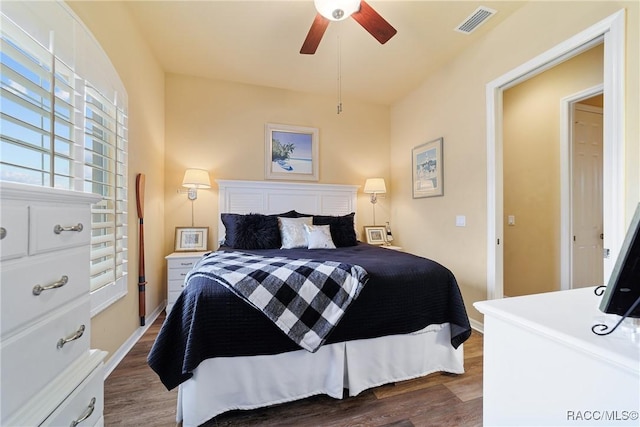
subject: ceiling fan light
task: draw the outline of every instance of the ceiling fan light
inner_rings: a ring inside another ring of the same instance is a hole
[[[332,21],[339,21],[347,18],[359,10],[360,4],[360,0],[314,0],[314,4],[319,14]]]

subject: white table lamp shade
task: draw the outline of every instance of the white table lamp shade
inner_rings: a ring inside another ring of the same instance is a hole
[[[197,188],[206,189],[211,188],[211,185],[208,171],[201,169],[187,169],[183,179],[182,186],[188,188]]]
[[[383,178],[371,178],[366,180],[364,189],[364,193],[373,193],[377,194],[386,193],[386,187],[385,182]]]

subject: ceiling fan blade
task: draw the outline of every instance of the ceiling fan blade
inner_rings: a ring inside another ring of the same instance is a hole
[[[328,26],[330,21],[318,13],[314,19],[309,31],[300,51],[301,54],[313,54],[315,53],[322,38]]]
[[[363,0],[361,0],[360,9],[359,11],[352,14],[351,16],[367,31],[382,44],[386,43],[390,39],[397,33],[397,30],[392,26],[367,3]]]

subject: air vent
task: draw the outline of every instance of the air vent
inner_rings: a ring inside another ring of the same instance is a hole
[[[483,6],[480,6],[467,18],[459,25],[454,29],[455,31],[467,34],[471,33],[475,30],[487,20],[496,13],[496,10],[491,9]]]

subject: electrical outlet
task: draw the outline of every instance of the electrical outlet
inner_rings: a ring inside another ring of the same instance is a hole
[[[459,227],[465,227],[466,225],[466,216],[462,215],[457,215],[456,218],[456,226]]]

